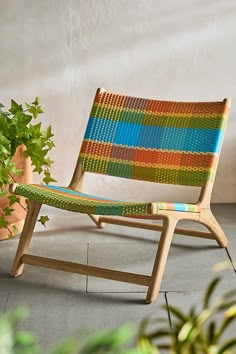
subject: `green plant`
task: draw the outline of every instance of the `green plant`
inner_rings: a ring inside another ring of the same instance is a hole
[[[130,325],[125,325],[115,330],[103,331],[97,334],[82,339],[81,335],[74,335],[55,345],[55,348],[49,354],[115,354],[151,354],[150,352],[142,351],[138,348],[131,349],[127,349],[126,345],[129,340],[134,334],[134,330]],[[36,337],[30,332],[22,331],[18,329],[20,322],[26,317],[27,311],[21,307],[16,310],[8,313],[1,317],[0,318],[0,354],[42,354],[43,352],[38,345]]]
[[[236,354],[236,336],[225,342],[221,341],[223,333],[227,330],[228,326],[236,320],[236,289],[225,293],[222,297],[216,300],[211,304],[212,296],[216,287],[219,282],[219,278],[215,278],[208,287],[205,293],[203,300],[202,308],[199,312],[196,306],[192,307],[189,312],[184,312],[179,308],[172,306],[167,306],[172,318],[172,330],[169,329],[169,322],[165,319],[156,318],[156,320],[148,318],[141,323],[138,333],[134,328],[127,324],[115,330],[103,331],[91,336],[83,338],[79,333],[75,334],[56,345],[54,350],[49,354],[160,354],[162,349],[166,349],[171,354]],[[6,314],[0,318],[0,354],[42,354],[36,339],[30,332],[20,331],[17,329],[20,321],[25,317],[25,310],[17,309],[16,311]],[[130,341],[137,337],[137,345],[130,349]],[[223,312],[223,320],[214,319],[214,316]],[[167,340],[166,344],[159,344],[163,338]],[[154,328],[156,324],[160,325],[158,329]]]
[[[227,330],[229,325],[236,319],[236,289],[224,293],[223,296],[212,302],[212,296],[221,278],[217,276],[209,285],[203,298],[202,309],[198,312],[196,304],[186,313],[180,309],[170,305],[166,306],[171,316],[172,322],[172,331],[165,327],[155,330],[149,330],[150,324],[153,326],[153,320],[144,320],[140,327],[139,336],[139,342],[144,339],[149,341],[150,346],[169,349],[169,353],[176,354],[236,354],[236,334],[233,338],[222,343],[222,335]],[[157,344],[161,338],[167,338],[171,343],[162,346]],[[218,314],[223,312],[223,320],[213,318]],[[156,322],[159,323],[160,319],[156,319]]]
[[[16,103],[14,100],[11,100],[11,106],[8,111],[4,110],[4,105],[0,103],[0,197],[6,197],[9,184],[14,183],[16,175],[20,175],[23,171],[16,167],[16,163],[11,162],[17,148],[23,144],[26,148],[25,153],[24,151],[25,156],[30,158],[33,167],[33,171],[43,175],[43,182],[47,184],[55,180],[52,178],[49,170],[53,161],[48,156],[48,152],[55,146],[52,140],[53,134],[50,126],[45,129],[42,129],[41,122],[32,123],[33,120],[38,118],[39,114],[43,113],[38,96],[32,104],[25,103],[24,105]],[[4,208],[0,210],[0,228],[7,228],[11,237],[12,233],[8,226],[7,216],[11,214],[14,210],[14,203],[20,203],[20,199],[15,194],[7,197],[9,201],[8,205]]]

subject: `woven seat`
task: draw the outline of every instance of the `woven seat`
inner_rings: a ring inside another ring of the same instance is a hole
[[[89,214],[102,215],[130,216],[134,215],[138,216],[153,215],[152,210],[153,204],[145,202],[135,202],[121,201],[100,197],[78,192],[70,188],[54,186],[52,185],[28,185],[23,183],[16,186],[15,193],[23,196],[31,200],[37,201],[37,202],[65,210]],[[157,214],[159,210],[165,210],[186,211],[199,212],[200,208],[199,206],[193,204],[179,203],[172,203],[156,202]]]
[[[228,98],[218,102],[177,102],[146,99],[126,96],[107,92],[100,88],[96,94],[74,174],[69,187],[18,184],[12,185],[10,191],[28,198],[29,209],[11,272],[12,277],[22,274],[24,264],[35,265],[148,286],[146,302],[150,303],[157,298],[171,241],[174,233],[216,240],[220,247],[226,247],[227,238],[211,212],[210,202],[222,141],[230,104]],[[105,223],[110,223],[160,231],[161,234],[151,276],[128,273],[31,255],[27,253],[37,217],[42,203],[58,208],[88,214],[98,227],[102,227]],[[124,178],[151,182],[199,187],[199,199],[192,203],[150,201],[142,202],[120,201],[82,193],[82,181],[85,172],[104,174]],[[196,221],[206,226],[207,232],[177,228],[178,221],[183,219]],[[144,219],[161,219],[163,224],[151,224],[123,219],[111,218],[117,216]]]

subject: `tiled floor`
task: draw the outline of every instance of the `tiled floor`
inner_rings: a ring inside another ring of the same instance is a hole
[[[212,268],[216,263],[232,259],[236,261],[236,204],[213,205],[212,209],[227,235],[229,240],[228,251],[218,248],[217,244],[213,241],[181,236],[175,236],[171,247],[158,301],[151,305],[144,305],[145,293],[144,287],[74,274],[27,266],[23,275],[16,279],[12,279],[8,276],[19,238],[0,242],[0,312],[8,311],[22,304],[30,309],[30,317],[22,323],[22,328],[31,330],[38,336],[39,340],[45,351],[52,346],[55,342],[79,329],[92,333],[96,330],[114,328],[126,322],[132,322],[136,327],[145,316],[152,315],[169,318],[167,312],[160,307],[167,302],[174,305],[178,305],[187,310],[193,303],[198,302],[206,286],[213,276]],[[45,211],[51,219],[46,228],[38,225],[32,241],[31,253],[35,254],[96,265],[146,274],[150,273],[159,237],[157,232],[111,225],[107,225],[104,230],[98,230],[87,216],[51,209]],[[236,287],[236,272],[231,266],[222,273],[222,280],[219,286],[217,294],[221,294],[225,291]],[[228,337],[236,334],[236,327],[232,325],[229,329]],[[182,223],[183,227],[190,223]]]

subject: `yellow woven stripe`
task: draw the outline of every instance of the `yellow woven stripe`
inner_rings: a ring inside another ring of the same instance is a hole
[[[132,148],[139,149],[139,147],[131,147],[133,146],[123,144],[121,145],[114,143],[109,142],[105,142],[97,141],[97,143],[102,144],[105,146],[109,146],[111,147],[115,146],[130,149]],[[171,153],[184,153],[184,149],[183,151],[174,150],[170,149],[158,149],[159,152]],[[194,152],[193,154],[201,155],[205,156],[209,155],[211,156],[215,156],[218,154],[211,152]],[[156,151],[157,149],[148,148],[142,147],[141,150],[148,151]],[[91,139],[85,139],[82,141],[90,143],[96,142],[95,140]],[[84,153],[80,153],[81,156],[86,154]],[[189,153],[190,156],[191,154],[191,152],[187,152],[185,153]],[[92,156],[95,156],[93,153]]]

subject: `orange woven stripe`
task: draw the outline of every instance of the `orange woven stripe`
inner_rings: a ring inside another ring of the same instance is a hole
[[[126,97],[122,95],[118,95],[114,96],[114,94],[105,92],[107,93],[105,95],[99,94],[96,95],[94,102],[101,104],[113,105],[112,103],[112,99],[115,98],[115,106],[118,107],[123,107]]]
[[[183,102],[163,101],[153,100],[139,99],[139,102],[143,100],[143,104],[146,105],[145,111],[164,113],[170,113],[170,115],[183,114],[194,114],[192,115],[200,114],[204,114],[204,116],[208,114],[211,116],[215,114],[218,115],[224,112],[224,105],[220,102]],[[95,103],[116,107],[128,107],[132,108],[133,105],[135,109],[135,99],[133,103],[132,101],[133,97],[125,96],[116,94],[115,96],[116,100],[115,105],[112,101],[114,94],[106,92],[106,94],[104,95],[97,94],[95,98]]]
[[[170,161],[171,165],[187,166],[192,167],[214,168],[216,160],[216,155],[193,154],[189,153],[177,152],[150,150],[139,149],[129,148],[121,146],[117,146],[102,142],[88,141],[90,142],[84,140],[81,149],[81,154],[85,153],[86,155],[90,154],[101,158],[105,158],[110,157],[119,159],[132,161],[137,164],[137,162],[151,164],[168,165],[168,161]]]
[[[153,164],[163,164],[167,165],[169,160],[172,165],[187,166],[198,167],[210,167],[210,168],[214,167],[215,160],[217,159],[215,155],[208,156],[210,155],[205,155],[201,154],[201,155],[180,152],[156,151],[136,149],[134,157],[134,162],[141,162]]]
[[[105,157],[110,157],[111,155],[112,148],[113,148],[111,144],[92,141],[86,141],[84,140],[82,144],[80,153],[84,153],[87,155],[91,154],[96,156]]]
[[[146,110],[147,111],[160,112],[167,113],[169,112],[175,115],[177,113],[194,114],[199,114],[204,113],[204,115],[220,114],[219,113],[219,112],[223,112],[223,106],[222,102],[218,102],[210,103],[206,102],[200,103],[188,102],[184,103],[182,102],[160,101],[150,100],[150,101]]]

